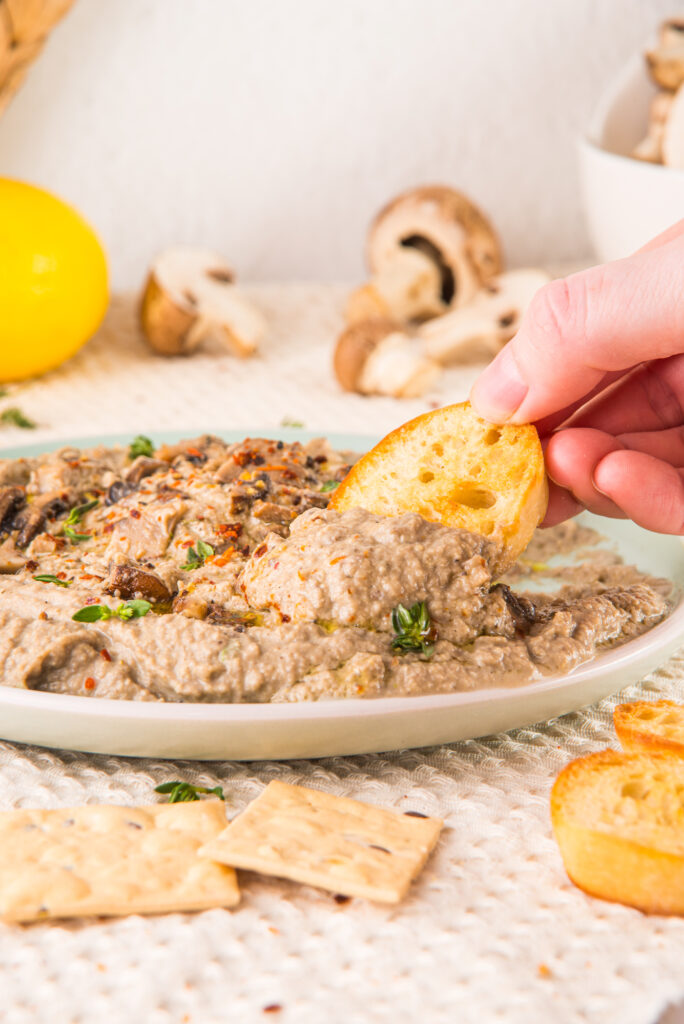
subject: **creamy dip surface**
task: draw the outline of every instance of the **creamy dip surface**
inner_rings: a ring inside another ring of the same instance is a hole
[[[250,438],[233,445],[205,435],[135,457],[125,448],[63,449],[34,459],[0,460],[0,657],[4,685],[95,697],[155,701],[256,702],[410,695],[518,685],[572,668],[652,627],[668,613],[669,583],[647,577],[598,544],[598,534],[574,523],[537,533],[522,559],[502,580],[491,577],[496,550],[481,536],[426,521],[416,514],[384,518],[359,509],[341,513],[326,508],[332,492],[354,457],[334,451],[324,439],[301,444]],[[396,608],[416,609],[423,602],[430,634],[412,650],[397,642]],[[140,617],[74,621],[73,615],[92,605],[118,611],[128,601],[142,601]]]

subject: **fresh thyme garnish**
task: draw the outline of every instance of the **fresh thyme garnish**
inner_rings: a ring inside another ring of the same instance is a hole
[[[211,788],[196,786],[192,784],[178,780],[174,780],[155,787],[155,792],[162,794],[169,794],[169,803],[196,801],[200,799],[200,794],[214,795],[225,802],[225,798],[222,787],[218,786]]]
[[[65,581],[52,574],[39,574],[33,576],[33,579],[40,582],[51,583],[61,587],[68,587],[71,585],[71,581]]]
[[[77,506],[71,509],[63,527],[63,534],[69,538],[74,543],[90,539],[92,535],[79,533],[74,530],[74,526],[79,523],[85,514],[100,504],[98,499],[93,499],[80,506]]]
[[[154,453],[154,445],[151,439],[143,435],[137,435],[133,440],[129,447],[128,454],[130,459],[134,459],[140,456],[152,457]]]
[[[35,429],[37,424],[26,416],[18,407],[9,407],[0,413],[0,422],[15,426],[21,429]]]
[[[339,481],[334,481],[330,480],[323,484],[320,489],[323,493],[332,491],[336,489],[339,485]]]
[[[298,428],[304,428],[305,426],[304,422],[294,419],[286,415],[281,421],[281,427]]]
[[[402,603],[398,604],[392,611],[391,620],[395,635],[391,645],[393,650],[403,653],[410,651],[421,651],[428,660],[434,652],[434,643],[436,639],[436,633],[428,612],[426,602],[422,601],[416,603],[407,609]]]
[[[106,605],[88,605],[80,609],[71,616],[73,620],[88,623],[117,617],[123,621],[145,616],[152,607],[151,603],[145,600],[136,599],[127,601],[113,609]]]
[[[181,569],[189,571],[196,569],[204,565],[208,558],[214,556],[214,550],[212,546],[199,539],[197,545],[197,549],[190,548],[187,553],[187,562],[181,566]]]

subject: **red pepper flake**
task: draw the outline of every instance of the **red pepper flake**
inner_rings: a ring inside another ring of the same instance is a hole
[[[267,544],[261,544],[254,552],[254,558],[260,558],[265,554],[267,550]]]
[[[277,1013],[281,1012],[283,1008],[281,1004],[273,1003],[274,1004],[269,1004],[263,1008],[263,1013]]]
[[[80,460],[74,460],[67,462],[67,464],[71,469],[76,469],[78,468],[80,464]]]
[[[129,514],[131,518],[139,519],[141,516],[141,512],[137,509],[133,508],[135,509],[131,509]]]
[[[34,572],[38,567],[38,562],[34,560],[30,559],[26,563],[25,567],[28,572]]]
[[[234,556],[236,552],[234,548],[230,548],[220,556],[211,559],[212,564],[216,566],[221,567],[225,566]]]
[[[43,621],[47,621],[48,617],[47,613],[45,611],[41,611],[39,615],[39,619]]]
[[[95,579],[101,581],[105,578],[99,575],[87,573],[83,573],[80,577],[80,579],[85,580],[90,580]]]
[[[193,548],[194,542],[192,539],[184,541],[180,542],[179,541],[179,546],[185,549]]]
[[[105,661],[110,662],[112,661],[112,657],[106,648],[100,649],[100,655]]]
[[[102,532],[106,534],[109,533],[113,532],[114,526],[114,524],[110,522],[104,525],[103,530]]]
[[[203,454],[198,448],[194,447],[189,447],[186,449],[186,453],[197,458],[204,458]]]
[[[343,560],[348,556],[345,555],[341,555],[331,560],[329,564],[332,566]]]
[[[216,528],[217,533],[223,537],[226,537],[230,539],[237,539],[242,531],[242,524],[238,522],[232,523],[220,523]]]
[[[94,689],[96,686],[96,680],[92,677],[86,677],[84,684],[84,688],[89,691]]]
[[[284,623],[288,623],[292,620],[290,616],[286,614],[281,612],[280,614],[281,616],[281,621]]]

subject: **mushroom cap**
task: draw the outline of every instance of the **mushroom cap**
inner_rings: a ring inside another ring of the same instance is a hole
[[[342,388],[347,391],[357,391],[365,363],[371,353],[386,336],[401,329],[393,320],[379,317],[353,324],[342,332],[338,339],[334,353],[333,362],[335,374]]]
[[[406,192],[389,202],[377,215],[369,231],[367,249],[368,263],[372,274],[380,274],[390,264],[397,249],[403,246],[413,246],[433,258],[440,266],[442,274],[442,299],[447,307],[466,303],[484,282],[501,271],[502,261],[499,241],[488,219],[464,194],[445,186],[424,186]]]

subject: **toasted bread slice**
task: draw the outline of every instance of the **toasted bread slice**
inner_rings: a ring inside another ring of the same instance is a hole
[[[551,819],[568,875],[575,884],[591,895],[629,905],[648,913],[684,914],[684,758],[668,752],[645,754],[606,750],[573,761],[558,776],[551,795]]]
[[[530,425],[494,425],[476,416],[469,403],[460,403],[419,416],[393,431],[357,462],[334,493],[331,506],[340,511],[360,507],[377,514],[389,515],[416,512],[428,520],[466,529],[490,538],[499,548],[502,556],[494,568],[499,571],[512,563],[526,546],[546,510],[548,493],[543,454],[536,429]]]
[[[651,702],[643,701],[619,705],[614,712],[614,723],[617,735],[624,750],[629,751],[671,751],[684,757],[684,705],[668,700]]]

